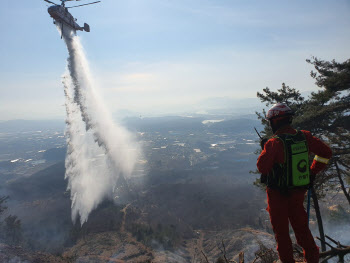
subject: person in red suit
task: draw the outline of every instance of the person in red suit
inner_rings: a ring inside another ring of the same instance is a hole
[[[330,147],[307,131],[303,130],[299,131],[295,130],[291,125],[294,113],[285,103],[276,103],[268,112],[266,118],[269,122],[274,134],[271,139],[261,141],[262,151],[257,161],[257,167],[260,173],[266,176],[267,180],[267,199],[268,205],[267,209],[276,239],[278,252],[280,260],[284,263],[294,263],[292,244],[289,233],[289,222],[294,230],[297,242],[303,249],[305,258],[308,263],[319,263],[319,249],[315,243],[314,239],[308,226],[308,218],[303,204],[307,188],[311,185],[314,178],[317,173],[324,169],[332,155]],[[315,157],[310,167],[309,160],[309,154],[315,154]]]

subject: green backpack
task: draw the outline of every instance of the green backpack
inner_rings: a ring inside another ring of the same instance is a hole
[[[309,153],[307,142],[305,136],[300,130],[295,134],[283,134],[274,136],[273,138],[277,138],[283,142],[284,148],[284,156],[285,162],[282,164],[275,164],[272,172],[268,175],[267,185],[272,188],[287,189],[298,187],[307,187],[310,183]]]

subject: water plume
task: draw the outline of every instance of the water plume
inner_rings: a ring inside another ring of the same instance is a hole
[[[65,29],[63,37],[69,53],[67,70],[63,77],[64,92],[66,99],[66,135],[67,141],[66,172],[65,177],[68,181],[68,190],[70,190],[72,203],[72,219],[74,223],[79,217],[81,224],[87,221],[90,212],[94,209],[106,198],[113,199],[128,192],[127,182],[125,178],[131,175],[139,153],[138,145],[128,131],[123,127],[115,123],[96,90],[85,54],[79,38],[72,31]]]

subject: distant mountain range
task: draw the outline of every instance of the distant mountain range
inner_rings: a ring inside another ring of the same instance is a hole
[[[264,105],[260,102],[258,98],[241,98],[217,97],[213,97],[215,98],[210,98],[203,100],[196,105],[197,107],[201,107],[204,109],[206,108],[210,110],[211,109],[222,109],[231,110],[232,113],[236,112],[238,113],[246,111],[251,111],[250,113],[254,112],[256,110],[261,110],[261,108],[264,108]]]
[[[191,117],[182,117],[178,116],[166,117],[138,118],[126,118],[124,121],[124,125],[130,129],[142,132],[152,132],[159,131],[157,132],[172,131],[180,131],[193,132],[206,130],[213,133],[222,132],[228,133],[233,132],[237,133],[238,132],[251,131],[254,127],[261,128],[261,122],[255,118],[254,120],[254,115],[247,115],[247,116],[240,118],[225,119],[221,116],[213,116]]]
[[[127,109],[121,109],[113,113],[114,117],[119,120],[130,117],[144,117],[179,116],[185,116],[192,115],[190,116],[203,115],[228,115],[235,116],[243,114],[255,114],[256,110],[260,112],[263,108],[267,107],[256,98],[241,98],[219,97],[211,97],[192,104],[186,105],[181,106],[183,107],[173,106],[174,107],[169,106],[162,108],[156,108],[153,110],[149,110],[145,112],[139,112]]]

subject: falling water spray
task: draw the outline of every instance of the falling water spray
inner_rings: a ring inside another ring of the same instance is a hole
[[[96,90],[85,54],[79,38],[71,31],[65,30],[63,35],[69,54],[67,71],[63,77],[64,92],[66,99],[66,135],[67,141],[66,174],[64,178],[68,179],[68,188],[71,194],[72,206],[72,219],[74,223],[79,216],[81,224],[87,221],[90,212],[94,209],[106,198],[113,199],[124,193],[128,192],[126,177],[131,175],[139,153],[139,148],[132,136],[125,128],[115,123]]]

